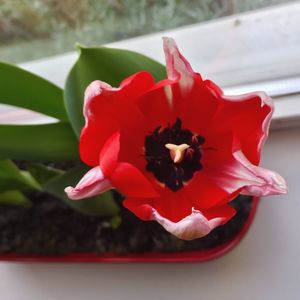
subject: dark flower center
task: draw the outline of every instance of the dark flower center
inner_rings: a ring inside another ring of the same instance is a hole
[[[159,127],[155,128],[153,132],[146,136],[145,141],[145,158],[147,162],[146,168],[148,172],[152,172],[157,180],[163,183],[172,190],[176,191],[183,187],[183,184],[191,179],[196,171],[202,170],[202,165],[200,162],[202,154],[201,151],[201,146],[206,140],[201,136],[197,135],[186,129],[182,129],[182,122],[178,117],[175,123],[165,128]]]

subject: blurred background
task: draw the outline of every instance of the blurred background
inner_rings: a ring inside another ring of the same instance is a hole
[[[74,50],[74,43],[78,42],[88,45],[97,45],[155,32],[192,24],[269,6],[297,1],[293,0],[175,0],[163,0],[159,1],[149,0],[67,0],[0,0],[0,60],[16,63],[42,58]]]

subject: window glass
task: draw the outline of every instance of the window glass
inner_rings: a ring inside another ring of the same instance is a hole
[[[279,0],[169,0],[158,1],[150,0],[100,0],[63,0],[1,0],[0,9],[0,60],[16,63],[45,57],[73,50],[75,41],[88,45],[97,45],[119,40],[205,21],[242,12],[295,1]]]

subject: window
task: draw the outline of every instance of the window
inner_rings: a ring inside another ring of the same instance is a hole
[[[255,9],[285,3],[294,2],[283,0],[195,0],[165,0],[161,1],[145,0],[138,1],[134,0],[81,0],[77,1],[71,0],[2,0],[0,8],[0,60],[17,63],[46,57],[73,50],[75,41],[90,45],[101,44],[146,34],[201,22]]]

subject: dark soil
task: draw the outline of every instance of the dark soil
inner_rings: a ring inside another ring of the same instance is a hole
[[[122,221],[118,228],[107,218],[83,215],[71,209],[60,200],[43,193],[32,193],[33,208],[27,209],[4,205],[0,205],[0,253],[34,254],[45,255],[55,255],[73,253],[114,253],[118,254],[152,252],[173,252],[206,249],[219,245],[231,239],[240,231],[248,217],[251,209],[251,197],[239,196],[230,203],[238,210],[236,216],[225,225],[215,229],[207,236],[201,239],[187,242],[178,239],[168,233],[159,225],[155,222],[143,222],[125,209],[121,210]]]

